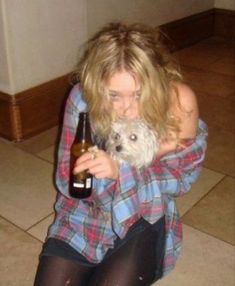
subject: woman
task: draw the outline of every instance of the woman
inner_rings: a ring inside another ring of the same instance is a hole
[[[180,74],[163,48],[156,30],[138,24],[130,25],[115,23],[105,27],[90,40],[78,66],[77,74],[79,83],[73,87],[66,104],[63,127],[59,149],[56,182],[59,191],[55,207],[56,211],[55,220],[49,229],[47,240],[44,245],[34,285],[52,286],[69,285],[129,286],[149,285],[168,273],[174,266],[180,251],[182,239],[182,229],[175,203],[175,198],[189,191],[191,184],[198,178],[206,147],[206,126],[198,117],[197,101],[193,92],[183,81]],[[149,127],[153,129],[160,140],[160,147],[155,158],[149,166],[138,169],[127,164],[119,166],[102,148],[109,134],[112,122],[119,118],[135,119],[140,117]],[[68,189],[70,148],[74,138],[78,121],[78,114],[83,111],[89,111],[94,138],[100,148],[94,157],[89,151],[78,159],[73,170],[75,174],[87,169],[94,177],[94,189],[91,197],[83,200],[74,199],[69,196]]]

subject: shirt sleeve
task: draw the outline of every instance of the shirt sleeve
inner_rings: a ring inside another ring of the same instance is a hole
[[[151,223],[155,222],[163,215],[165,206],[165,200],[168,196],[170,199],[182,195],[189,191],[193,182],[198,178],[205,155],[206,147],[206,139],[207,133],[205,124],[200,123],[199,133],[194,140],[190,140],[185,148],[170,153],[160,158],[156,158],[149,166],[138,169],[127,165],[122,165],[119,170],[119,177],[116,183],[112,203],[112,216],[114,231],[121,237],[123,237],[131,225],[141,216]],[[111,193],[111,191],[106,190]]]
[[[126,165],[120,168],[119,177],[119,193],[123,196],[131,192],[143,190],[140,194],[159,196],[159,194],[166,194],[177,197],[186,193],[190,190],[192,183],[194,183],[198,177],[201,171],[202,163],[204,159],[207,145],[206,139],[207,135],[207,128],[204,122],[200,120],[199,123],[198,134],[194,140],[190,140],[185,148],[170,153],[160,158],[154,159],[152,163],[147,167],[142,168],[139,170],[130,166]]]
[[[175,197],[182,196],[190,190],[192,184],[196,181],[200,174],[202,168],[202,164],[204,160],[207,146],[207,127],[205,123],[200,120],[199,123],[198,134],[194,140],[190,140],[188,145],[180,150],[171,153],[161,158],[156,158],[149,167],[145,169],[142,173],[143,177],[149,177],[157,183],[160,190],[162,194],[166,194]]]

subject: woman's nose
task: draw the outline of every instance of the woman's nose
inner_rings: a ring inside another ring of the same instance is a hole
[[[123,113],[125,116],[128,112],[129,111],[133,108],[133,100],[131,99],[127,99],[123,101]]]

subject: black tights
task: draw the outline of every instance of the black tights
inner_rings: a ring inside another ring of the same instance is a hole
[[[157,266],[161,272],[163,257],[163,251],[161,253],[157,253],[156,249],[164,249],[163,238],[158,236],[158,232],[150,228],[146,229],[129,240],[116,251],[101,263],[94,267],[88,267],[82,266],[74,262],[61,257],[51,256],[42,256],[39,264],[34,286],[150,286],[154,279]],[[156,265],[156,261],[160,261],[160,265]],[[161,255],[160,259],[157,259],[157,255]],[[159,244],[156,248],[156,243]]]

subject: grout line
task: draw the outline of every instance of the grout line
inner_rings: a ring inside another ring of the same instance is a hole
[[[202,197],[187,211],[186,211],[182,217],[180,217],[181,221],[182,221],[184,216],[185,216],[197,205],[207,196],[219,185],[222,181],[228,177],[232,177],[226,175],[222,178]],[[212,234],[206,231],[202,230],[201,229],[194,226],[189,224],[191,223],[181,222],[185,225],[189,226],[194,229],[206,234],[212,237],[217,239],[218,240],[222,241],[232,246],[235,246],[234,244],[223,239],[219,238]]]
[[[50,165],[55,165],[55,160],[52,162],[47,159],[41,157],[37,155],[33,155],[37,158],[40,159],[45,162],[52,164]]]
[[[209,168],[203,165],[202,167],[216,173],[226,176],[230,177],[234,179],[235,179],[235,176],[234,176],[230,174],[224,173],[220,171]]]
[[[28,232],[24,229],[19,226],[11,221],[5,217],[1,215],[0,214],[0,218],[1,218],[7,222],[12,226],[13,226],[19,230],[20,231],[34,239],[41,243],[43,243],[42,241]]]
[[[53,212],[49,214],[38,221],[25,230],[27,232],[34,227],[39,224],[44,220],[48,218],[53,214],[55,214],[55,212]]]
[[[216,239],[225,243],[234,247],[235,247],[235,245],[232,243],[225,240],[221,238],[217,237],[214,235],[210,233],[200,229],[201,228],[198,228],[187,223],[183,223],[183,225],[189,226],[191,228],[200,232]]]
[[[222,182],[226,177],[229,177],[225,175],[214,185],[213,186],[206,194],[205,194],[197,201],[196,201],[194,205],[182,215],[181,220],[195,207],[206,197]]]
[[[55,146],[55,151],[53,152],[56,153],[57,147],[56,148],[55,144],[53,144],[40,151],[36,153],[31,152],[28,150],[23,148],[23,149],[13,144],[10,144],[12,147],[24,152],[27,154],[34,156],[32,157],[36,157],[36,158],[41,160],[42,161],[49,163],[53,165],[55,164],[55,160],[54,162],[52,162],[46,159],[39,156],[38,153],[42,152],[47,149],[52,147]],[[52,157],[56,157],[56,156],[54,153],[54,156]],[[19,142],[18,144],[20,144]]]

